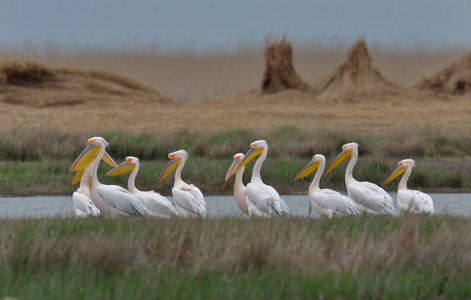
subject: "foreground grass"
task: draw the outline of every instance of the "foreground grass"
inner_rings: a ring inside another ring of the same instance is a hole
[[[138,156],[141,160],[142,166],[137,181],[137,186],[143,190],[153,189],[169,196],[172,184],[171,177],[157,187],[157,179],[167,162],[167,153],[184,147],[189,152],[190,158],[182,173],[185,180],[198,186],[205,195],[230,194],[232,190],[232,181],[224,183],[225,174],[232,161],[232,156],[237,152],[247,152],[250,142],[258,139],[266,139],[270,146],[268,158],[262,172],[263,179],[283,194],[295,194],[306,193],[309,179],[294,182],[294,178],[315,153],[321,153],[326,156],[328,165],[337,156],[343,143],[354,141],[360,142],[360,159],[355,170],[355,177],[359,180],[366,180],[379,184],[395,169],[399,160],[411,157],[417,161],[417,165],[409,182],[409,187],[431,192],[456,191],[462,192],[471,191],[471,160],[467,157],[471,156],[471,138],[468,133],[457,133],[451,136],[430,130],[417,131],[403,135],[380,137],[358,136],[325,131],[305,132],[291,126],[282,126],[270,132],[261,134],[245,130],[232,130],[220,133],[192,133],[185,131],[173,134],[155,136],[147,135],[133,135],[117,133],[107,133],[101,134],[111,143],[107,150],[119,164],[128,155]],[[77,188],[68,186],[71,176],[66,172],[83,148],[89,135],[70,135],[58,134],[52,132],[10,132],[0,137],[0,194],[13,196],[47,194],[70,194]],[[345,190],[344,180],[345,162],[322,180],[323,187]],[[127,176],[105,179],[103,175],[111,168],[107,166],[100,169],[101,182],[126,185]],[[249,181],[253,163],[246,167],[245,182]],[[396,190],[396,185],[392,184],[385,188]]]
[[[408,217],[402,218],[365,216],[332,220],[298,219],[260,220],[244,220],[233,218],[206,220],[88,220],[57,219],[41,220],[3,220],[0,229],[0,297],[9,296],[21,299],[82,299],[86,298],[115,299],[189,299],[227,298],[244,299],[360,298],[395,299],[467,298],[471,293],[471,257],[468,250],[471,246],[471,220],[452,217]]]

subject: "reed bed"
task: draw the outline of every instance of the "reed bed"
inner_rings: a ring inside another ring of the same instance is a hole
[[[265,220],[228,218],[201,220],[115,220],[93,219],[82,220],[62,219],[2,220],[0,230],[0,294],[25,299],[32,297],[52,299],[59,298],[143,299],[156,297],[164,299],[194,298],[198,299],[217,298],[245,299],[261,298],[284,299],[321,298],[329,299],[354,298],[395,299],[400,298],[428,299],[433,298],[465,298],[471,291],[469,280],[471,273],[470,236],[471,220],[453,217],[422,217],[418,216],[392,217],[363,216],[330,220],[291,218]]]

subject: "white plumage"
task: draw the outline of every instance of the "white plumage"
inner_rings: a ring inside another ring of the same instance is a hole
[[[392,198],[388,193],[378,186],[369,182],[360,182],[354,179],[352,173],[358,158],[358,143],[349,143],[342,146],[342,151],[333,163],[326,173],[328,173],[351,155],[351,159],[347,167],[345,177],[346,186],[349,198],[351,198],[357,205],[358,211],[365,211],[370,213],[395,215],[395,211]]]
[[[238,171],[236,173],[236,177],[234,183],[234,196],[236,203],[241,210],[243,212],[247,215],[249,215],[248,208],[246,191],[246,187],[243,183],[242,179],[245,167],[243,167]],[[243,159],[244,155],[243,153],[238,153],[234,155],[234,159],[232,164],[228,171],[227,170],[225,181],[227,181],[232,175],[234,171],[238,164]]]
[[[195,186],[184,182],[181,177],[181,173],[187,159],[188,159],[188,153],[184,150],[179,150],[169,154],[169,162],[159,178],[158,183],[162,182],[165,178],[173,172],[176,167],[174,186],[172,189],[172,193],[175,207],[181,217],[200,217],[204,218],[207,216],[206,209],[206,202],[204,201],[204,197],[201,191]]]
[[[325,168],[325,157],[320,154],[316,154],[303,170],[301,170],[296,179],[302,178],[308,175],[317,169],[316,173],[309,187],[309,195],[311,204],[314,210],[321,216],[331,218],[335,215],[358,215],[359,213],[354,202],[349,197],[342,195],[336,191],[329,189],[320,189],[319,183]]]
[[[236,171],[238,171],[254,158],[260,155],[260,156],[257,160],[253,169],[251,181],[246,187],[247,201],[249,216],[255,216],[266,217],[288,215],[289,211],[288,207],[285,202],[281,198],[276,190],[272,187],[263,183],[260,174],[261,168],[267,156],[268,148],[267,142],[263,140],[259,140],[252,143],[249,150],[240,163]]]
[[[75,217],[85,217],[92,216],[96,217],[100,215],[100,211],[93,203],[90,197],[90,193],[88,185],[88,182],[90,174],[90,166],[84,169],[80,182],[80,185],[76,192],[73,193],[72,198],[74,206]]]
[[[403,212],[408,212],[428,214],[434,214],[434,207],[432,198],[428,195],[420,191],[407,189],[407,182],[410,175],[411,175],[412,169],[415,165],[415,161],[411,159],[406,159],[398,162],[398,167],[385,181],[383,185],[391,181],[395,178],[404,173],[398,186],[397,201],[399,209]]]
[[[97,171],[99,164],[102,159],[105,152],[105,149],[108,144],[104,138],[100,137],[94,137],[87,141],[88,145],[80,155],[74,164],[75,165],[83,163],[88,166],[91,159],[90,182],[90,195],[91,199],[95,205],[100,211],[103,216],[112,218],[120,216],[147,216],[147,211],[144,205],[140,202],[138,198],[122,187],[115,185],[104,185],[99,182],[97,176]],[[98,151],[95,157],[88,155],[89,151]],[[113,162],[115,167],[117,167],[116,163]]]
[[[152,217],[165,218],[174,218],[178,217],[178,213],[169,200],[164,197],[158,193],[153,191],[141,191],[135,187],[135,180],[139,171],[140,163],[138,157],[128,156],[125,161],[121,163],[118,167],[108,172],[107,176],[114,176],[123,174],[131,172],[128,181],[128,190],[139,199],[142,203],[147,209],[148,215]]]

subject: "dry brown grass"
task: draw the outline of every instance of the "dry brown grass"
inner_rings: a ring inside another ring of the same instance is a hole
[[[161,103],[170,103],[171,99],[144,85],[127,78],[102,71],[82,70],[67,68],[57,68],[49,67],[34,61],[27,61],[23,63],[12,60],[5,60],[0,63],[0,102],[30,107],[47,107],[66,106],[105,101],[119,101]]]
[[[268,38],[266,41],[266,46],[264,54],[265,56],[265,73],[263,77],[261,88],[263,93],[274,93],[289,89],[295,89],[303,91],[307,91],[312,90],[299,76],[296,72],[293,65],[293,48],[290,42],[286,40],[286,36],[279,42],[271,42]]]
[[[157,51],[146,51],[96,52],[92,51],[64,52],[53,50],[49,53],[21,52],[9,55],[16,59],[38,59],[58,70],[71,69],[77,71],[85,69],[100,69],[132,78],[179,100],[185,101],[206,98],[189,104],[175,103],[162,105],[147,101],[133,101],[137,89],[122,85],[130,95],[113,95],[120,92],[103,92],[103,84],[92,77],[93,82],[75,88],[74,96],[64,100],[64,95],[35,87],[27,89],[21,86],[9,87],[0,94],[4,100],[0,105],[0,129],[5,132],[11,130],[52,129],[67,132],[79,130],[87,133],[108,130],[150,134],[183,130],[216,132],[236,127],[252,129],[262,134],[283,124],[291,124],[307,130],[319,130],[325,128],[336,131],[376,135],[421,128],[432,129],[440,128],[444,132],[471,131],[469,96],[437,95],[406,89],[403,93],[386,95],[378,93],[362,95],[361,101],[333,103],[325,103],[313,94],[292,90],[262,96],[256,91],[264,70],[262,50],[242,50],[232,53],[217,53],[195,54],[190,53],[164,54]],[[454,50],[431,52],[426,52],[419,49],[410,52],[376,49],[369,51],[375,62],[375,67],[395,85],[405,87],[410,86],[425,74],[438,69],[459,52]],[[302,47],[293,59],[300,77],[310,84],[321,85],[343,60],[343,48],[315,47]],[[76,105],[72,107],[65,105],[48,106],[49,101],[60,104],[62,100]],[[40,108],[17,105],[25,102],[29,102],[41,103]],[[105,76],[105,88],[117,82]],[[87,91],[94,93],[88,102]],[[80,130],[75,120],[87,120],[80,123]],[[54,81],[40,85],[53,85],[58,83]]]
[[[319,99],[331,101],[355,101],[374,98],[384,98],[392,95],[396,96],[400,94],[401,90],[400,88],[387,80],[384,77],[377,69],[373,67],[372,60],[370,56],[364,39],[359,39],[349,50],[347,56],[346,61],[341,64],[327,81],[323,88],[323,92],[319,95]]]
[[[430,91],[438,93],[461,95],[471,91],[471,52],[468,55],[452,62],[442,69],[430,76],[423,78],[415,87],[420,90]]]

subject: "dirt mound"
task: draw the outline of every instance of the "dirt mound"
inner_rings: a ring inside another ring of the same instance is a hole
[[[361,100],[361,97],[374,95],[376,96],[380,95],[397,94],[401,89],[385,79],[381,73],[373,67],[371,58],[368,52],[364,39],[359,39],[349,50],[346,61],[339,66],[331,77],[327,81],[319,98],[323,99],[339,101]]]
[[[438,93],[458,95],[462,95],[470,91],[471,91],[471,51],[469,54],[462,58],[451,63],[447,66],[429,77],[425,77],[417,84],[414,87],[422,91],[431,91]]]
[[[108,101],[127,101],[161,103],[168,103],[173,101],[156,91],[135,81],[109,73],[98,71],[90,71],[62,68],[52,68],[33,61],[22,63],[10,60],[0,61],[0,102],[36,107],[41,107],[82,104],[87,102]]]
[[[293,62],[293,48],[290,42],[286,40],[286,36],[279,42],[272,42],[268,39],[266,40],[265,57],[266,68],[261,87],[263,93],[274,93],[289,89],[296,89],[304,91],[308,91],[312,89],[307,84],[303,82],[294,69]]]

